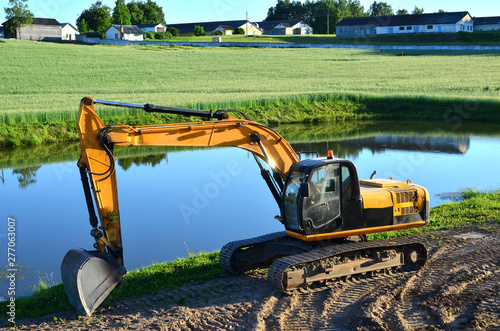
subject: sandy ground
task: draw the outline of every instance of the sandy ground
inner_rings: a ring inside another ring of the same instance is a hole
[[[257,274],[225,277],[197,284],[190,284],[175,290],[164,290],[158,294],[132,298],[100,308],[92,317],[78,317],[75,312],[65,312],[41,318],[17,321],[19,330],[98,330],[102,329],[123,330],[330,330],[444,330],[448,329],[481,330],[500,330],[500,226],[498,220],[459,232],[451,231],[429,234],[424,237],[429,249],[429,258],[426,264],[418,273],[396,277],[385,277],[362,282],[352,282],[340,284],[334,288],[317,293],[302,295],[284,295],[267,284],[264,274]]]

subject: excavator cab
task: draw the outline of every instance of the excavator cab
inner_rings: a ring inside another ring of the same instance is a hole
[[[347,160],[326,157],[304,160],[297,163],[292,166],[288,175],[282,197],[282,219],[288,231],[302,235],[309,235],[338,232],[355,228],[362,224],[362,201],[356,169],[354,164]],[[349,222],[343,222],[347,215]]]

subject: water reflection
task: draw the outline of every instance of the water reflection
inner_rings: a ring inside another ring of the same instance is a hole
[[[369,148],[373,153],[389,149],[405,151],[430,152],[434,152],[458,154],[465,154],[470,146],[470,137],[430,136],[425,137],[413,136],[397,136],[379,135],[377,136],[355,139],[347,139],[342,141],[342,146],[353,146],[363,148]]]
[[[168,164],[168,160],[167,153],[163,154],[163,151],[162,154],[153,155],[149,155],[130,157],[124,157],[118,159],[118,165],[125,171],[129,169],[133,165],[139,166],[142,165],[154,167],[160,164],[162,160],[167,159]]]
[[[36,183],[36,174],[38,170],[39,170],[41,166],[37,166],[33,167],[29,167],[17,169],[15,169],[11,172],[15,175],[18,175],[17,179],[19,183],[19,188],[24,189],[28,187],[30,185]]]
[[[296,151],[312,151],[316,152],[320,155],[325,156],[328,150],[333,150],[336,157],[351,159],[357,158],[364,149],[368,149],[374,154],[383,152],[387,150],[392,150],[418,152],[447,153],[452,154],[466,154],[470,145],[470,137],[438,136],[426,136],[422,137],[416,136],[399,136],[377,135],[375,136],[351,139],[345,139],[338,141],[312,142],[304,143],[292,143],[293,146]]]

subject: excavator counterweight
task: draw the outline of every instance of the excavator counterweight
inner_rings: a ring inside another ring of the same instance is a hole
[[[375,277],[380,274],[412,272],[422,267],[426,261],[427,253],[425,245],[413,240],[399,240],[363,242],[366,234],[424,226],[429,220],[429,195],[426,189],[413,183],[384,179],[359,180],[355,165],[347,160],[334,158],[332,152],[326,157],[301,160],[287,141],[272,129],[252,121],[244,113],[234,110],[203,111],[146,104],[142,105],[95,100],[88,97],[81,100],[77,123],[81,152],[78,163],[88,210],[92,236],[95,240],[94,250],[72,249],[65,255],[61,268],[63,283],[72,306],[82,314],[90,315],[122,279],[125,274],[115,167],[114,146],[229,146],[243,149],[253,154],[262,176],[279,206],[281,215],[277,217],[285,227],[286,231],[228,243],[222,248],[219,258],[224,270],[235,273],[261,268],[269,268],[268,280],[284,293],[315,291],[329,287],[335,281],[349,277]],[[121,125],[106,126],[95,112],[95,105],[135,108],[150,112],[157,112],[206,118],[206,121],[137,126]],[[262,165],[262,161],[268,164],[270,171]]]

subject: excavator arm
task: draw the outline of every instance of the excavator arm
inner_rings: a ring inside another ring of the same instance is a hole
[[[209,147],[230,146],[241,148],[252,153],[261,169],[261,173],[279,206],[284,182],[290,167],[300,159],[289,144],[275,131],[260,124],[251,121],[242,113],[244,119],[233,118],[229,113],[237,111],[226,110],[216,112],[157,106],[151,104],[141,105],[95,100],[88,97],[81,100],[77,123],[80,140],[81,152],[78,162],[92,229],[90,234],[95,238],[94,251],[79,249],[70,250],[66,255],[61,266],[62,279],[71,304],[81,313],[89,315],[95,310],[127,272],[124,267],[119,206],[115,168],[114,146],[205,146]],[[188,116],[206,117],[208,121],[140,126],[116,125],[107,126],[102,122],[95,109],[96,104],[118,107],[136,108],[149,112],[158,112]],[[262,166],[261,160],[269,164],[271,172]]]
[[[78,165],[80,167],[89,210],[93,236],[96,240],[96,249],[104,253],[106,247],[119,263],[123,265],[121,230],[113,150],[113,146],[205,146],[210,147],[231,146],[247,150],[255,156],[263,175],[278,203],[280,191],[290,167],[300,159],[289,144],[274,130],[246,119],[237,119],[224,112],[213,112],[147,105],[125,104],[84,98],[81,103],[77,122],[81,148],[81,154]],[[130,126],[126,125],[106,126],[97,115],[95,108],[96,104],[144,109],[150,112],[155,111],[193,116],[202,116],[220,119],[207,121],[143,126]],[[90,191],[92,191],[97,208],[101,226],[97,227],[97,220],[91,204]],[[266,174],[266,170],[261,165],[259,159],[268,163],[273,172],[272,176]],[[92,187],[85,186],[87,173]]]

